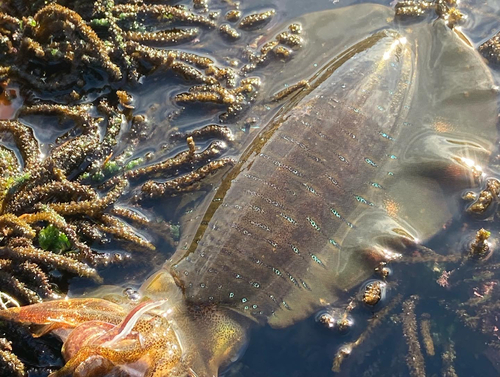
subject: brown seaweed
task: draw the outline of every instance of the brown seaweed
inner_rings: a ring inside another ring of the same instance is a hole
[[[203,56],[178,50],[164,48],[172,45],[177,46],[191,42],[200,36],[201,30],[208,31],[216,28],[218,15],[213,12],[206,14],[206,7],[194,2],[194,11],[183,6],[141,1],[117,2],[100,0],[90,4],[80,0],[69,4],[65,1],[49,1],[47,5],[39,2],[31,6],[22,6],[17,1],[11,0],[0,6],[0,82],[18,82],[31,91],[52,93],[66,102],[79,102],[83,94],[107,83],[118,87],[126,83],[137,84],[141,77],[158,70],[171,71],[193,84],[203,84],[205,88],[193,87],[189,94],[180,94],[177,99],[181,102],[197,101],[227,104],[229,115],[235,115],[244,110],[255,97],[257,87],[252,88],[244,76],[269,60],[268,53],[272,51],[278,59],[288,58],[292,52],[286,45],[295,49],[301,46],[301,38],[291,30],[282,32],[270,46],[263,46],[259,55],[249,53],[249,61],[238,75],[232,68],[221,66],[213,60]],[[248,33],[265,25],[275,13],[274,9],[245,16],[240,22],[238,27]],[[218,30],[232,40],[237,40],[242,33],[228,24],[220,24]],[[228,20],[234,21],[240,18],[242,12],[234,11],[227,14]]]
[[[406,17],[411,18],[420,17],[425,15],[432,11],[434,11],[439,18],[443,19],[450,28],[454,28],[458,24],[465,18],[464,14],[457,8],[459,2],[456,0],[434,0],[430,1],[422,0],[403,0],[395,4],[395,13],[396,17],[404,18]]]
[[[232,132],[225,126],[209,125],[185,134],[175,133],[171,139],[173,144],[187,142],[187,150],[172,157],[163,156],[160,162],[148,165],[148,158],[133,164],[121,155],[114,155],[122,125],[130,108],[118,109],[118,104],[113,105],[101,98],[94,108],[90,105],[67,106],[42,103],[23,107],[18,114],[22,116],[50,116],[73,122],[74,128],[58,138],[56,144],[44,158],[30,128],[24,125],[22,120],[0,121],[1,140],[13,140],[24,161],[18,161],[11,147],[2,147],[5,158],[0,181],[0,281],[3,287],[0,293],[4,308],[14,305],[38,303],[47,298],[59,298],[61,291],[51,273],[57,270],[69,275],[92,279],[98,282],[103,281],[96,268],[104,264],[127,261],[127,255],[104,252],[93,247],[93,243],[101,243],[110,238],[120,243],[125,250],[154,250],[155,246],[137,231],[147,228],[149,234],[161,235],[167,242],[173,243],[170,224],[153,221],[138,210],[119,206],[116,201],[122,200],[127,190],[139,186],[139,199],[176,194],[196,188],[196,184],[206,176],[232,163],[231,159],[219,158],[233,139]],[[2,350],[0,361],[20,370],[14,362],[17,356],[9,350]],[[205,150],[197,151],[195,140],[216,138],[226,140],[212,142]],[[117,103],[128,103],[131,99],[125,92],[117,95]],[[106,130],[102,139],[98,136],[101,126]],[[90,115],[92,108],[99,113],[98,118]],[[136,120],[136,126],[140,128],[137,117],[128,117]],[[140,141],[136,140],[129,145],[138,145]],[[156,182],[159,177],[165,181]]]
[[[162,182],[147,181],[142,184],[142,192],[149,197],[179,193],[190,189],[204,177],[231,163],[230,159],[216,159],[225,148],[225,144],[215,141],[204,151],[197,153],[193,137],[219,136],[231,142],[233,136],[227,128],[212,125],[193,132],[181,138],[188,141],[188,150],[158,163],[144,167],[131,168],[129,161],[117,162],[112,156],[122,121],[122,112],[104,100],[100,100],[97,108],[106,117],[98,119],[89,116],[89,105],[68,107],[60,105],[41,104],[23,108],[20,113],[24,116],[38,114],[70,118],[81,133],[77,136],[60,138],[59,143],[45,158],[41,158],[37,143],[29,128],[18,121],[2,121],[0,131],[12,135],[24,159],[24,168],[20,170],[21,162],[14,161],[17,167],[7,166],[0,182],[2,188],[0,221],[2,225],[1,256],[7,258],[2,269],[2,279],[8,287],[7,291],[23,303],[33,303],[54,294],[48,283],[46,272],[53,268],[65,270],[70,273],[95,279],[100,279],[92,266],[110,260],[110,256],[103,259],[87,243],[87,239],[97,239],[107,234],[118,240],[132,243],[142,249],[155,249],[152,244],[121,219],[126,219],[133,224],[143,227],[149,225],[149,220],[138,213],[115,205],[116,201],[121,198],[130,182],[134,183],[139,178],[146,178],[177,176],[179,168],[198,168],[187,174]],[[52,252],[55,246],[46,240],[49,234],[54,238],[63,238],[66,242],[63,248],[58,247],[59,255]],[[94,188],[96,180],[84,177],[94,177],[98,180],[112,173],[103,192]],[[33,276],[37,284],[28,286],[13,276]],[[101,141],[98,136],[99,123],[105,123],[106,131]],[[12,260],[21,262],[21,267],[12,268]]]
[[[4,376],[16,376],[20,377],[25,376],[25,368],[23,363],[19,359],[12,351],[11,342],[4,338],[0,338],[0,367]]]

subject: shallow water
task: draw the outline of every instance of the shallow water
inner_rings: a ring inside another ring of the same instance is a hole
[[[481,295],[481,283],[471,281],[457,289],[440,287],[437,283],[436,266],[430,263],[421,265],[394,266],[394,278],[403,282],[400,286],[390,291],[388,297],[401,293],[407,297],[413,293],[420,296],[416,311],[417,319],[424,313],[431,314],[431,332],[436,350],[434,356],[428,356],[423,349],[426,375],[452,375],[443,361],[449,354],[448,344],[453,343],[457,354],[453,364],[457,376],[498,376],[500,363],[494,347],[487,345],[490,334],[485,336],[465,326],[450,308],[457,301],[465,301],[471,297]],[[330,376],[333,356],[341,346],[356,340],[367,324],[368,319],[378,315],[365,307],[354,314],[355,327],[347,334],[334,333],[317,325],[313,317],[285,330],[259,329],[254,332],[248,349],[243,357],[226,375],[233,376]],[[350,358],[342,366],[340,376],[411,376],[407,365],[408,349],[403,335],[400,315],[403,311],[399,306],[373,333],[365,344],[354,350]],[[472,230],[485,226],[498,236],[498,222],[493,219],[476,218],[462,214],[465,204],[457,202],[458,212],[444,230],[430,240],[426,244],[441,253],[458,252],[461,248],[459,240]],[[498,3],[475,4],[478,14],[472,12],[463,30],[476,47],[483,42],[497,25]],[[461,265],[458,269],[463,274],[459,279],[470,279],[477,274],[474,266]],[[308,9],[321,10],[343,5],[314,1],[308,4]],[[300,14],[301,3],[295,8],[287,3],[290,14]],[[492,165],[488,173],[491,176],[498,176],[496,165]],[[499,256],[494,255],[487,263],[498,264]],[[492,74],[498,83],[498,71],[493,70]],[[496,319],[495,308],[490,314]],[[496,332],[496,326],[491,326],[491,332]],[[421,332],[418,339],[422,342]]]
[[[445,289],[436,284],[439,274],[436,269],[445,267],[427,263],[407,265],[393,265],[393,281],[400,281],[399,285],[388,292],[388,299],[402,293],[405,299],[413,293],[420,296],[416,311],[418,319],[422,313],[430,313],[432,331],[437,355],[425,357],[427,375],[444,375],[442,357],[450,343],[454,343],[456,352],[455,369],[458,376],[497,376],[500,372],[498,351],[486,345],[495,330],[492,326],[490,334],[482,335],[477,331],[466,328],[455,313],[456,308],[447,309],[446,301],[465,300],[476,294],[484,295],[483,282],[472,281],[456,288]],[[334,355],[342,344],[354,341],[367,325],[368,320],[375,314],[369,308],[360,308],[353,313],[356,326],[347,334],[340,334],[321,328],[312,317],[284,330],[274,330],[266,327],[253,330],[248,349],[242,358],[227,372],[227,376],[330,376]],[[154,75],[144,80],[142,87],[130,89],[136,99],[137,114],[146,113],[159,125],[138,153],[161,149],[163,129],[173,126],[188,130],[210,122],[218,122],[220,112],[210,107],[192,110],[171,122],[167,119],[174,106],[172,95],[188,88],[182,81],[171,76]],[[381,326],[376,329],[370,339],[354,350],[352,355],[342,366],[340,376],[410,376],[406,363],[407,347],[401,328],[401,318],[395,315],[403,311],[398,305]],[[276,62],[255,73],[264,80],[263,97],[267,96],[301,79],[309,77],[333,55],[364,36],[363,24],[351,26],[347,19],[339,31],[345,34],[337,44],[324,49],[325,56],[317,55],[318,49],[311,47],[314,41],[309,40],[306,48],[293,58],[298,64],[283,64]],[[500,227],[494,214],[487,218],[476,218],[464,214],[465,203],[454,197],[452,201],[457,206],[451,211],[453,217],[443,230],[425,244],[443,254],[460,252],[457,240],[481,227],[485,227],[492,232],[493,241],[499,237]],[[314,0],[306,2],[295,0],[280,0],[276,2],[257,1],[242,3],[241,9],[245,13],[270,7],[277,10],[277,15],[268,27],[271,36],[283,29],[290,21],[307,13],[340,8],[358,2]],[[462,30],[476,47],[493,34],[500,23],[500,2],[471,2],[464,9],[470,15]],[[174,251],[164,247],[153,263],[140,260],[141,266],[113,267],[105,271],[107,284],[120,284],[126,281],[128,286],[135,287],[150,273],[151,265],[159,266],[164,259]],[[162,204],[161,212],[167,220],[178,221],[182,215],[195,209],[204,193],[213,194],[218,184],[217,177],[210,181],[201,193],[191,194]],[[267,109],[257,102],[256,108],[244,116],[256,116],[258,121],[248,128],[243,120],[233,125],[241,144],[246,145],[258,131],[260,126],[274,114],[275,108]],[[217,38],[207,46],[197,45],[194,51],[233,57],[239,54]],[[481,266],[459,265],[454,267],[446,265],[449,269],[456,268],[455,277],[463,272],[464,278],[471,278]],[[89,289],[89,282],[76,280],[71,287],[71,295],[78,295]],[[37,138],[48,143],[56,136],[37,129]],[[447,114],[436,110],[421,115],[424,120]],[[492,160],[492,166],[487,171],[489,176],[498,176],[496,160]],[[500,262],[500,256],[496,252],[486,263],[493,265]],[[238,157],[242,147],[238,145],[228,153]],[[431,12],[421,23],[432,23],[435,17]],[[196,210],[189,219],[196,224],[199,214]],[[171,155],[184,148],[180,146],[167,152]],[[433,96],[420,88],[419,96]],[[498,82],[500,71],[493,70],[492,74]],[[487,281],[498,281],[498,271],[495,275]],[[441,88],[425,81],[435,91]],[[66,130],[62,127],[57,129],[58,135]],[[407,27],[411,28],[416,22],[408,22]],[[471,103],[465,100],[464,107]]]
[[[228,372],[227,376],[333,376],[413,376],[409,371],[407,360],[409,356],[408,347],[403,334],[400,316],[405,314],[399,305],[373,332],[362,346],[353,350],[352,355],[343,362],[340,373],[331,372],[333,357],[341,347],[356,340],[377,313],[368,308],[362,308],[353,313],[354,328],[346,334],[329,330],[318,325],[312,317],[288,329],[277,330],[266,328],[260,329],[253,333],[249,347],[242,359],[235,364],[234,370]],[[433,264],[422,265],[394,266],[394,278],[406,282],[388,292],[388,300],[400,293],[404,295],[419,295],[416,311],[419,329],[419,336],[425,361],[425,371],[427,376],[444,376],[443,356],[446,352],[447,344],[453,343],[457,358],[452,362],[457,376],[498,376],[500,366],[497,349],[488,345],[491,338],[465,326],[458,316],[449,309],[455,301],[461,302],[470,299],[481,285],[476,283],[469,284],[467,289],[444,289],[436,283],[439,274],[432,272]],[[468,218],[456,221],[427,245],[442,253],[449,252],[449,245],[456,245],[456,240],[445,238],[450,234],[463,234],[463,228],[478,228],[484,226],[484,221],[475,221]],[[434,341],[435,355],[429,356],[425,352],[420,329],[423,313],[431,315],[431,333]],[[474,275],[469,266],[462,267],[463,278],[470,278]],[[500,230],[497,224],[487,226],[496,235]],[[498,263],[499,259],[496,255],[488,263]]]

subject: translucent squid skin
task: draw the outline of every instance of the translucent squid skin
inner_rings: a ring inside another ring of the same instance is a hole
[[[35,334],[54,332],[65,341],[63,351],[67,364],[51,377],[71,376],[82,377],[129,375],[134,376],[211,377],[236,358],[247,341],[247,332],[252,323],[268,324],[276,328],[289,326],[334,302],[371,276],[379,263],[412,251],[410,247],[432,236],[458,211],[456,199],[464,189],[482,183],[481,166],[486,166],[496,137],[497,107],[490,74],[477,54],[440,21],[416,27],[406,37],[386,25],[393,11],[377,5],[360,5],[300,18],[304,31],[315,43],[304,47],[304,60],[286,68],[297,83],[310,73],[309,85],[265,127],[243,153],[237,166],[223,179],[194,236],[182,241],[171,259],[140,288],[140,302],[91,298],[58,300],[0,312],[0,318],[39,326]],[[306,71],[318,62],[322,70]]]

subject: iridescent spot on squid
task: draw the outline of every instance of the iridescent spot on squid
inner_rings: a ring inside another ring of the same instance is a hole
[[[262,199],[265,201],[269,204],[270,204],[276,207],[283,208],[284,208],[284,205],[269,198],[255,191],[247,190],[245,190],[245,193],[251,196],[263,198]],[[253,209],[257,211],[257,208],[262,212],[265,212],[258,207],[252,207],[255,208]]]
[[[368,206],[372,206],[374,205],[373,203],[366,200],[366,199],[359,195],[354,195],[355,199],[359,202],[363,204],[370,205]]]
[[[379,183],[374,182],[370,182],[370,184],[371,186],[379,189],[383,189],[383,185],[382,187]]]
[[[300,286],[296,279],[289,273],[287,272],[288,277],[292,283],[296,286],[300,288]]]
[[[283,213],[280,213],[280,216],[287,220],[289,222],[293,224],[297,224],[297,222],[291,217]]]
[[[317,191],[312,187],[305,183],[302,184],[307,188],[307,190],[310,192],[316,195],[318,195]]]
[[[255,205],[251,205],[250,207],[256,212],[260,212],[260,213],[264,211],[259,207]]]
[[[314,261],[320,265],[324,266],[324,265],[320,259],[314,254],[310,253],[310,255],[313,260]]]
[[[311,289],[306,282],[300,279],[303,287],[307,290],[311,291]]]
[[[336,248],[340,249],[340,245],[333,239],[329,239],[329,243],[336,247]]]
[[[250,258],[250,260],[251,260],[255,263],[259,265],[263,263],[262,262],[260,259],[253,258]]]
[[[350,227],[350,228],[354,228],[354,225],[342,217],[338,211],[332,208],[330,208],[331,211],[334,216],[346,223],[346,225]]]
[[[394,141],[394,138],[387,134],[387,133],[380,131],[379,134],[383,137],[389,140]]]
[[[347,159],[343,156],[339,154],[338,155],[338,159],[339,157],[340,161],[347,163],[348,163]]]
[[[318,231],[321,229],[319,225],[314,221],[316,220],[314,220],[308,216],[307,215],[307,219],[310,223],[313,228]]]
[[[267,225],[260,223],[256,222],[252,220],[252,221],[249,222],[252,224],[252,225],[267,231],[270,232],[271,230]]]
[[[332,177],[328,175],[325,176],[336,186],[339,186],[339,184],[337,180]]]
[[[272,269],[274,273],[278,276],[281,276],[282,274],[280,270],[273,267]]]
[[[276,166],[283,169],[287,170],[293,174],[297,176],[302,177],[302,173],[301,173],[296,169],[277,160],[272,159],[271,157],[263,153],[260,153],[259,156],[266,159],[270,161]]]
[[[335,216],[340,219],[342,219],[342,217],[338,211],[332,208],[330,209],[331,211],[334,215]]]
[[[308,147],[306,145],[301,142],[297,141],[291,137],[286,135],[283,135],[282,138],[293,143],[297,145],[301,148],[305,150],[308,150]]]
[[[266,185],[275,189],[279,189],[278,188],[276,185],[265,180],[255,176],[251,174],[244,174],[245,177],[251,180],[261,182]]]
[[[266,243],[267,242],[274,248],[275,248],[279,245],[274,241],[269,239],[266,239]]]
[[[365,160],[365,162],[374,167],[378,167],[378,166],[375,162],[368,158],[363,159]]]

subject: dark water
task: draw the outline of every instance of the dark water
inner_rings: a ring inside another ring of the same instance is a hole
[[[388,288],[386,300],[375,310],[361,305],[352,312],[354,326],[346,333],[331,331],[322,327],[310,318],[285,329],[278,330],[264,327],[252,331],[250,343],[243,357],[226,372],[226,376],[265,377],[332,376],[332,362],[338,349],[346,343],[355,342],[385,306],[400,293],[403,302],[413,295],[419,296],[416,306],[417,332],[424,356],[426,376],[453,376],[448,365],[452,363],[458,376],[500,376],[500,330],[495,330],[500,310],[492,301],[490,309],[475,314],[480,323],[488,322],[487,326],[466,326],[459,314],[460,302],[486,295],[485,290],[491,287],[495,298],[500,297],[496,290],[500,289],[500,275],[495,267],[487,278],[481,275],[485,266],[500,266],[500,253],[495,252],[486,262],[472,262],[395,264],[390,266],[393,271],[390,281],[398,283]],[[371,333],[367,340],[353,350],[352,354],[342,365],[340,376],[410,376],[407,359],[412,358],[402,329],[405,316],[399,303]],[[142,87],[129,89],[134,95],[137,114],[146,113],[159,125],[174,126],[182,130],[194,129],[201,125],[219,121],[220,112],[209,108],[194,109],[173,122],[166,121],[175,106],[172,100],[173,95],[189,87],[174,76],[153,75],[144,80]],[[456,197],[456,211],[452,220],[424,245],[443,255],[462,253],[469,238],[482,226],[491,232],[492,249],[500,238],[500,226],[495,209],[488,212],[488,216],[475,217],[465,214],[465,203]],[[336,9],[356,3],[356,1],[298,0],[281,0],[273,1],[242,1],[241,8],[244,14],[267,8],[277,9],[277,15],[268,28],[269,34],[283,29],[290,21],[307,13]],[[500,29],[500,1],[471,1],[464,5],[464,12],[469,16],[461,30],[476,47]],[[300,50],[295,58],[308,62],[290,69],[285,65],[275,63],[256,73],[265,83],[263,91],[264,96],[312,74],[317,67],[315,57],[301,57]],[[175,250],[165,246],[153,260],[139,258],[135,264],[122,267],[112,267],[105,271],[107,284],[120,284],[135,288]],[[217,177],[207,183],[200,192],[162,202],[157,213],[167,220],[177,222],[187,214],[193,213],[191,220],[197,216],[196,208],[217,188]],[[259,103],[259,108],[248,113],[245,117],[256,116],[255,128],[247,127],[245,119],[229,124],[243,144],[247,143],[276,109],[267,110]],[[194,51],[237,58],[239,51],[217,39],[206,45],[197,45]],[[422,313],[429,313],[435,356],[425,355],[420,329]],[[161,131],[156,130],[154,136],[136,153],[141,154],[162,148]],[[71,287],[71,294],[76,296],[91,289],[87,281],[75,280]],[[448,288],[438,285],[436,281],[443,271],[452,271]],[[500,177],[500,172],[493,154],[491,165],[487,170],[488,177]],[[37,138],[48,144],[55,136],[38,130]],[[500,70],[492,66],[492,74],[498,84],[500,77]],[[417,22],[434,22],[435,14],[430,14]],[[229,154],[237,157],[240,149],[235,147]],[[173,155],[184,147],[180,146],[168,152]],[[353,33],[348,26],[338,33]],[[348,303],[344,300],[337,304],[341,309]],[[225,5],[214,1],[213,8]],[[450,356],[452,347],[456,353],[455,359]],[[352,28],[361,27],[353,23]],[[356,288],[351,295],[358,294]]]

